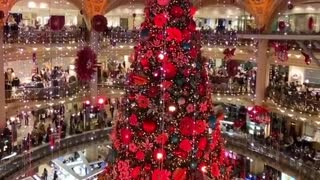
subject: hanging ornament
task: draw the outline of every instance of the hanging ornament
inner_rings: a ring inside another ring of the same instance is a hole
[[[236,48],[231,48],[233,49],[226,48],[223,52],[224,56],[224,60],[228,61],[229,60],[233,57],[235,56],[235,54]]]
[[[314,18],[313,17],[309,17],[308,22],[308,27],[309,31],[313,31],[314,29]]]
[[[291,10],[295,7],[294,6],[292,3],[288,3],[288,9]]]
[[[176,76],[177,70],[174,64],[170,62],[164,62],[163,65],[163,69],[164,73],[163,73],[165,78],[169,80],[174,78]]]
[[[63,16],[59,16],[53,15],[55,16],[51,16],[48,22],[49,26],[50,26],[51,30],[55,31],[59,31],[60,30],[64,27],[65,23],[65,17]]]
[[[278,23],[278,27],[280,31],[284,31],[286,26],[286,23],[283,21],[279,21]]]
[[[91,80],[95,72],[96,72],[97,56],[93,50],[89,47],[87,46],[85,47],[77,53],[77,58],[75,61],[76,72],[79,79],[80,80],[84,81],[88,81]]]
[[[273,46],[275,53],[275,55],[279,61],[284,62],[288,61],[289,57],[288,56],[288,50],[290,49],[287,43],[274,43]]]
[[[92,19],[91,21],[92,27],[95,31],[100,32],[104,32],[107,28],[107,20],[105,16],[101,15],[95,15]]]
[[[254,107],[249,107],[248,110],[248,114],[251,121],[259,124],[266,124],[270,123],[270,118],[269,111],[265,108],[264,107],[255,105]]]
[[[161,6],[167,6],[170,2],[170,0],[157,0],[157,3]]]
[[[305,58],[305,63],[308,65],[310,65],[311,61],[311,57],[306,53],[305,52],[301,52],[302,54]]]

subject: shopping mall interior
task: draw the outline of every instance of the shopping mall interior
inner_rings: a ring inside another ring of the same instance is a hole
[[[0,0],[0,72],[5,76],[0,76],[0,128],[0,180],[203,180],[317,180],[320,176],[320,0]]]

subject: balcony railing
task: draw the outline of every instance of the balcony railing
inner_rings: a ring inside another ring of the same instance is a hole
[[[314,95],[312,96],[310,92],[292,91],[287,88],[286,87],[281,85],[276,85],[278,86],[269,86],[268,89],[268,97],[274,102],[279,105],[288,109],[292,109],[292,110],[309,114],[315,115],[319,115],[320,113],[320,100],[315,97]]]
[[[51,149],[48,143],[30,150],[30,152],[19,155],[5,162],[1,163],[0,168],[0,178],[5,178],[11,176],[24,169],[27,170],[30,163],[36,163],[45,157],[51,156],[55,153],[58,153],[63,150],[68,149],[75,146],[84,145],[88,143],[97,141],[102,140],[108,140],[108,136],[110,132],[111,128],[106,129],[96,130],[77,135],[67,137],[56,144],[55,148]],[[298,161],[272,148],[258,143],[249,138],[231,136],[227,134],[224,134],[224,137],[227,143],[227,147],[234,148],[239,148],[246,151],[250,154],[258,154],[262,159],[270,159],[280,166],[282,169],[286,169],[292,172],[297,176],[304,177],[304,179],[315,179],[320,176],[320,172],[300,161]]]
[[[80,91],[80,88],[77,81],[72,83],[64,84],[59,86],[49,87],[40,88],[30,87],[21,86],[13,89],[14,90],[6,90],[6,100],[7,102],[11,102],[19,100],[38,100],[57,99],[67,97],[74,95]]]

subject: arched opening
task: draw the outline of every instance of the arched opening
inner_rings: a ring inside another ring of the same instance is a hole
[[[256,25],[255,24],[255,20],[253,16],[249,16],[251,15],[243,9],[240,8],[233,5],[211,5],[207,6],[204,6],[199,9],[195,15],[196,22],[198,27],[206,29],[227,30],[227,31],[234,30],[240,31],[244,31],[249,28],[250,28],[254,29]]]
[[[45,26],[48,22],[51,16],[60,16],[64,18],[66,27],[72,26],[76,26],[80,24],[82,19],[80,15],[79,7],[77,7],[74,3],[64,0],[35,0],[29,1],[21,0],[14,4],[9,13],[8,20],[8,25],[12,25],[16,24],[20,27],[24,26],[25,27],[33,27],[37,29]]]
[[[292,5],[294,5],[291,7],[286,4],[282,7],[278,14],[277,18],[272,22],[272,30],[273,32],[280,31],[285,31],[288,33],[296,33],[300,34],[303,33],[319,33],[320,31],[320,1],[315,0],[311,1],[304,0],[302,1],[293,1]],[[281,24],[285,24],[285,28],[280,28]]]

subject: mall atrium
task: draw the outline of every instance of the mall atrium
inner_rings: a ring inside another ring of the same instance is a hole
[[[0,180],[198,180],[320,180],[320,0],[0,0],[0,74],[1,87],[0,92]]]

